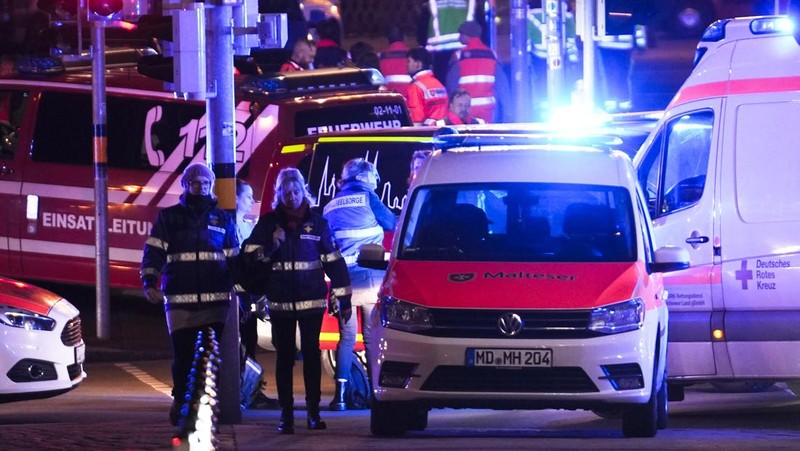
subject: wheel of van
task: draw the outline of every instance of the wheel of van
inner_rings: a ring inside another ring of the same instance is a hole
[[[383,402],[376,400],[372,401],[370,420],[370,430],[373,435],[378,436],[399,436],[404,434],[407,429],[407,420],[411,412],[409,408],[402,403],[394,402]]]
[[[684,38],[699,38],[707,27],[715,18],[714,8],[708,0],[677,0],[669,13],[668,23],[668,27],[675,37]]]
[[[711,385],[718,391],[724,393],[758,393],[763,392],[773,387],[776,383],[768,381],[744,380],[746,381],[718,382],[712,382]]]
[[[426,429],[428,422],[428,415],[429,411],[426,407],[412,410],[412,411],[408,418],[408,429],[415,431],[421,431]]]
[[[623,414],[622,425],[622,429],[624,437],[632,437],[647,438],[656,436],[658,428],[659,409],[658,394],[661,390],[652,389],[650,398],[646,404],[637,405],[629,409]]]
[[[657,429],[662,430],[667,428],[668,424],[669,403],[668,400],[668,388],[666,370],[663,375],[661,386],[657,394]]]

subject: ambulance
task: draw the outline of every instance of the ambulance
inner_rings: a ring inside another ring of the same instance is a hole
[[[624,436],[649,438],[666,425],[668,406],[666,379],[668,313],[661,272],[687,268],[686,250],[658,245],[650,233],[650,219],[629,158],[623,152],[593,148],[590,143],[561,143],[549,137],[505,136],[456,136],[452,146],[446,145],[426,160],[412,184],[387,264],[381,246],[363,246],[358,259],[361,266],[388,269],[370,322],[373,334],[366,353],[371,369],[374,399],[371,412],[371,432],[378,437],[425,429],[430,408],[585,409],[621,417]]]
[[[0,274],[26,279],[37,279],[82,284],[95,284],[95,222],[92,129],[91,71],[87,68],[65,69],[61,62],[34,63],[29,71],[0,78],[0,265]],[[139,270],[144,244],[159,209],[176,204],[181,193],[180,174],[189,163],[207,160],[205,102],[179,99],[160,82],[137,74],[135,67],[113,67],[109,61],[106,77],[108,156],[108,219],[111,287],[140,289]],[[268,209],[273,197],[264,197],[265,185],[271,192],[272,180],[267,181],[268,170],[297,165],[298,155],[278,152],[289,138],[338,130],[399,127],[411,124],[404,98],[397,93],[381,90],[382,76],[374,70],[345,68],[236,78],[236,173],[253,186],[256,202],[251,218]]]
[[[800,379],[800,247],[800,126],[800,35],[788,16],[759,16],[716,21],[705,32],[697,48],[695,66],[634,160],[653,224],[653,234],[658,242],[680,246],[690,253],[691,269],[666,274],[663,281],[670,295],[667,301],[670,311],[668,367],[671,394],[681,395],[683,386],[698,382],[754,384],[762,389],[780,380],[794,384]]]

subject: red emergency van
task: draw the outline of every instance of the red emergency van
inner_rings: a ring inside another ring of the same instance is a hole
[[[91,70],[86,69],[66,70],[56,61],[45,68],[56,75],[16,74],[0,79],[0,212],[0,274],[21,278],[85,284],[95,284],[95,223],[92,130]],[[206,160],[206,111],[204,103],[177,98],[158,81],[138,75],[133,67],[120,67],[107,70],[107,108],[110,278],[111,287],[140,288],[139,271],[142,249],[158,210],[176,203],[181,192],[180,173],[189,163]],[[280,150],[289,138],[338,130],[400,127],[411,124],[404,99],[399,94],[380,89],[383,79],[377,71],[347,68],[236,78],[236,173],[252,185],[257,203],[251,214],[256,215],[272,200],[263,196],[270,167],[295,163],[281,156]]]

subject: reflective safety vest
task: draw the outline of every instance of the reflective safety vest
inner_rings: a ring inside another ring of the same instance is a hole
[[[411,116],[412,121],[416,124],[435,125],[436,121],[442,119],[447,115],[448,109],[448,96],[445,87],[434,76],[432,70],[423,70],[414,75],[408,89],[408,106]]]
[[[465,22],[474,20],[475,12],[475,0],[429,0],[429,4],[431,15],[429,26],[428,39],[426,49],[431,52],[457,49],[462,47],[459,38],[460,34],[457,29]]]
[[[547,59],[547,45],[544,38],[547,34],[546,23],[544,19],[544,11],[541,7],[533,9],[528,9],[527,15],[528,21],[528,51],[538,58]],[[565,41],[564,45],[566,58],[571,62],[579,62],[578,49],[576,43],[576,26],[575,17],[567,8],[566,2],[562,2],[563,20],[564,29],[563,34]]]
[[[443,120],[437,121],[436,125],[439,126],[451,125],[474,124],[483,124],[487,123],[483,119],[475,117],[470,116],[466,121],[463,120],[457,115],[451,111],[449,111],[447,116]]]
[[[497,63],[494,53],[477,38],[471,38],[464,49],[460,50],[456,55],[459,72],[458,86],[466,90],[471,95],[471,111],[473,115],[488,122],[492,121],[496,102],[494,95],[495,71],[498,70]]]
[[[407,98],[408,92],[408,86],[411,82],[411,77],[408,73],[407,64],[407,56],[409,49],[403,42],[394,42],[385,50],[379,53],[380,65],[380,70],[386,80],[388,88],[398,92]]]
[[[371,206],[371,197],[378,198],[362,181],[352,181],[345,184],[330,202],[324,207],[323,216],[329,223],[335,239],[346,262],[351,266],[346,257],[357,255],[360,247],[365,244],[382,244],[384,236],[384,230],[379,224]]]

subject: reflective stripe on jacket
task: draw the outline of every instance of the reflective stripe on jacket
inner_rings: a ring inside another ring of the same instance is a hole
[[[486,121],[492,121],[496,100],[494,96],[495,75],[497,67],[497,61],[493,52],[477,38],[470,38],[466,46],[456,54],[459,73],[458,86],[470,93],[471,99],[471,114]]]
[[[386,50],[379,53],[380,65],[380,70],[386,80],[388,88],[396,91],[406,97],[408,92],[408,86],[411,82],[411,77],[408,73],[407,64],[407,57],[409,49],[403,42],[393,42]]]
[[[408,93],[408,106],[412,120],[416,124],[434,125],[435,121],[443,119],[446,115],[448,110],[448,97],[445,87],[434,76],[432,70],[424,70],[419,72],[412,77],[413,81],[409,86]]]

